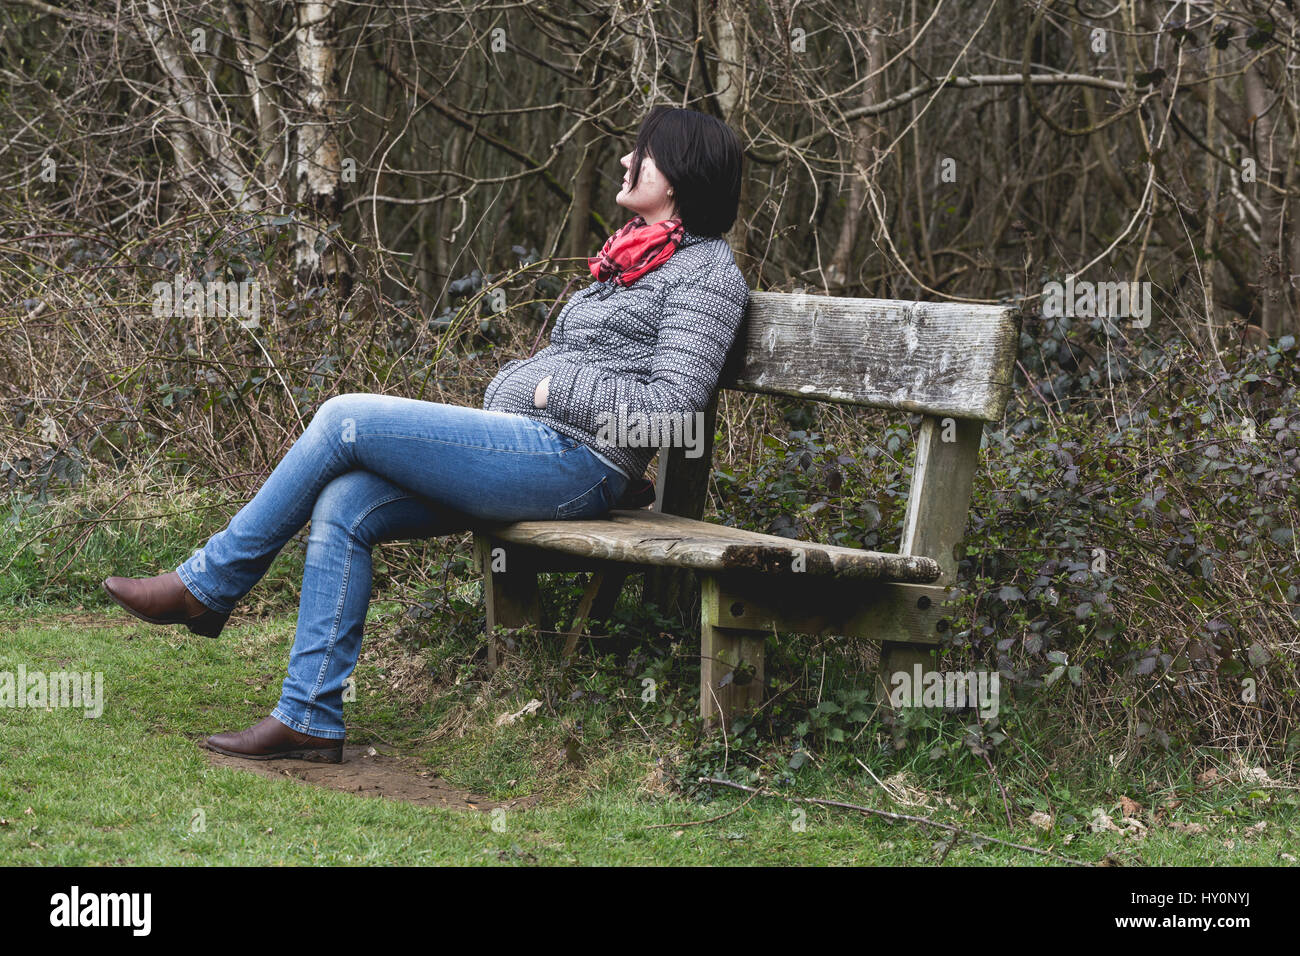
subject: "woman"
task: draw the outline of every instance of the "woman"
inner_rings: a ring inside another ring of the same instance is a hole
[[[269,716],[248,730],[214,735],[203,743],[213,751],[257,759],[287,757],[340,762],[345,734],[341,691],[358,658],[371,587],[371,551],[381,541],[446,534],[487,521],[597,518],[608,514],[633,479],[641,478],[656,448],[610,433],[608,423],[655,415],[695,415],[707,406],[747,302],[748,288],[722,235],[736,219],[742,160],[739,140],[724,123],[696,111],[656,106],[641,123],[632,152],[620,159],[626,171],[616,202],[635,214],[589,262],[594,281],[571,297],[557,319],[548,347],[529,358],[507,362],[487,387],[483,410],[373,394],[345,394],[327,400],[252,500],[197,552],[174,571],[146,579],[108,578],[103,586],[122,608],[150,623],[178,623],[203,636],[217,637],[234,606],[259,580],[283,545],[311,518],[296,636],[279,702]]]

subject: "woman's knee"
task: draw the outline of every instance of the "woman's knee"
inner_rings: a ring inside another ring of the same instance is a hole
[[[345,473],[329,482],[318,495],[314,505],[311,520],[313,530],[325,534],[338,534],[351,536],[365,542],[370,537],[365,520],[380,505],[406,496],[401,490],[376,474],[362,470],[353,470]]]
[[[321,404],[313,417],[311,424],[317,431],[341,438],[346,441],[355,440],[358,421],[362,418],[370,400],[376,396],[365,393],[344,393],[330,398]]]

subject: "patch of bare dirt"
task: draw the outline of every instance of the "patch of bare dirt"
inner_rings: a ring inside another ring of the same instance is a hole
[[[430,771],[417,767],[412,761],[399,755],[379,752],[367,745],[345,745],[343,762],[339,764],[320,763],[295,759],[252,760],[206,751],[210,765],[249,772],[275,779],[288,777],[303,783],[337,790],[365,797],[380,797],[426,806],[486,811],[501,807],[513,810],[530,807],[539,802],[539,797],[531,796],[498,801],[454,787]]]

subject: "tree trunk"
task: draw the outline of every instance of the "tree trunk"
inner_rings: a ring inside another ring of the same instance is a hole
[[[335,43],[336,42],[335,0],[299,0],[296,7],[297,19],[296,37],[305,115],[297,131],[297,199],[303,219],[298,228],[295,261],[297,279],[301,287],[335,284],[344,295],[350,292],[352,280],[346,259],[333,237],[326,237],[325,228],[339,221],[343,202],[340,146],[332,122],[332,111],[338,100]]]
[[[827,271],[827,279],[831,292],[856,284],[858,271],[855,253],[864,208],[867,179],[874,161],[878,127],[874,120],[868,119],[856,124],[851,155],[850,183],[847,203],[838,238]],[[868,50],[867,71],[879,70],[884,61],[883,37],[879,31],[873,29]],[[867,82],[859,103],[864,106],[877,102],[882,98],[881,74],[878,73]]]
[[[275,92],[277,80],[273,63],[269,55],[272,46],[270,24],[273,20],[262,0],[231,0],[227,6],[232,32],[237,31],[241,22],[246,26],[247,40],[236,39],[236,49],[242,66],[257,127],[257,157],[263,185],[267,193],[267,205],[274,208],[284,208],[287,198],[284,188],[286,171],[281,110]]]
[[[1282,171],[1282,151],[1277,141],[1281,136],[1269,107],[1276,106],[1273,93],[1268,88],[1260,63],[1256,62],[1246,69],[1243,79],[1247,114],[1253,118],[1252,154],[1257,166],[1256,192],[1260,211],[1259,315],[1258,323],[1267,337],[1275,338],[1285,330],[1295,328],[1289,269],[1290,256],[1286,236],[1286,199],[1268,185],[1281,188],[1285,181]]]
[[[724,120],[744,142],[748,104],[748,90],[746,68],[746,41],[748,26],[744,5],[736,0],[719,0],[716,10],[714,25],[719,62],[716,84],[716,99]],[[743,178],[736,221],[725,237],[735,252],[745,256],[748,233],[748,192],[746,185],[748,178]]]
[[[232,146],[235,137],[219,126],[205,95],[201,95],[187,69],[175,33],[168,29],[167,15],[160,4],[150,1],[146,6],[147,19],[142,25],[142,32],[166,78],[171,100],[169,110],[175,119],[167,123],[168,135],[183,177],[210,176],[226,199],[241,209],[250,210],[257,207],[249,189],[250,177],[238,161]]]

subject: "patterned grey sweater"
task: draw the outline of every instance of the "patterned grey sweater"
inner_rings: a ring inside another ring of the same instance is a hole
[[[668,262],[625,287],[599,280],[573,294],[558,315],[548,346],[530,358],[507,361],[485,390],[483,408],[527,416],[589,446],[617,464],[633,478],[642,476],[657,446],[682,443],[692,448],[689,431],[709,402],[748,302],[749,290],[725,240],[686,233]],[[546,407],[534,407],[535,386],[550,375]],[[683,425],[670,430],[669,424],[678,421]]]

